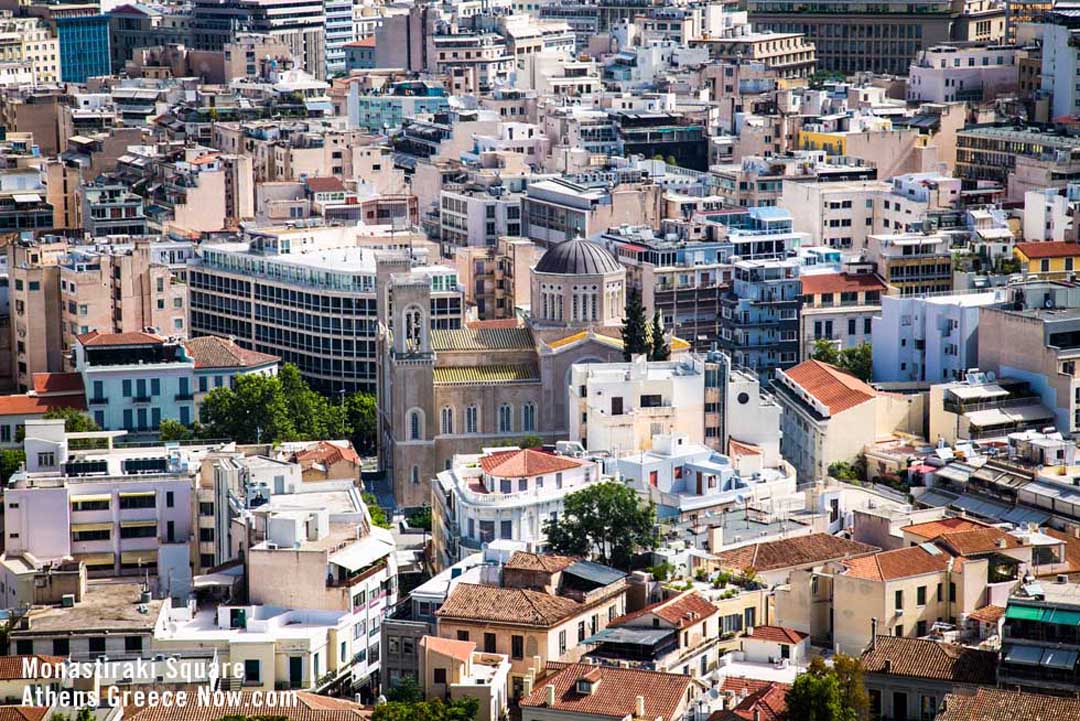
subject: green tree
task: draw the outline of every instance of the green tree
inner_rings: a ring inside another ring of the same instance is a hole
[[[24,450],[19,449],[4,449],[0,451],[0,484],[6,485],[13,473],[20,469],[26,459]]]
[[[591,484],[565,497],[563,513],[555,520],[549,520],[545,526],[548,542],[554,553],[592,557],[604,564],[628,570],[635,552],[654,548],[656,544],[656,512],[653,503],[643,504],[636,491],[616,480]]]
[[[48,419],[63,419],[65,422],[65,432],[70,433],[93,432],[102,430],[97,423],[89,416],[73,408],[53,408],[44,414],[43,418]]]
[[[161,442],[176,441],[183,441],[190,440],[193,436],[192,430],[173,418],[167,418],[162,420],[159,426],[159,434]]]
[[[543,439],[541,436],[534,434],[530,434],[521,438],[518,444],[519,447],[524,449],[531,448],[540,448],[543,444]]]
[[[650,327],[650,347],[649,359],[655,361],[661,361],[670,359],[670,347],[665,337],[661,313],[658,307],[654,312],[652,323]]]
[[[858,469],[852,464],[846,461],[838,461],[831,463],[827,470],[828,475],[838,480],[847,481],[851,481],[860,480]]]
[[[853,717],[846,714],[842,703],[839,685],[835,676],[830,674],[805,673],[798,676],[786,695],[787,717],[790,721],[854,721]]]
[[[351,430],[351,439],[358,452],[365,453],[371,453],[376,449],[377,435],[377,408],[375,395],[370,393],[358,393],[350,396],[345,400],[346,410],[346,422]]]
[[[430,532],[432,527],[432,509],[428,506],[424,506],[407,516],[407,520],[410,526],[414,528],[421,528]]]
[[[672,166],[678,166],[679,164],[676,158],[672,155],[668,155],[665,161],[667,165]]]
[[[214,388],[205,397],[201,409],[209,437],[232,438],[240,443],[266,442],[273,443],[300,439],[296,429],[282,390],[282,383],[278,377],[258,374],[237,375],[233,388],[223,387]]]
[[[624,360],[629,361],[635,354],[648,354],[650,350],[647,334],[647,321],[639,292],[635,289],[631,289],[628,295],[625,310],[624,325],[622,330],[623,350]]]
[[[382,528],[391,528],[392,524],[379,504],[375,495],[369,492],[362,493],[362,499],[367,507],[373,524]]]
[[[829,339],[819,339],[815,343],[811,358],[834,366],[866,382],[872,378],[872,350],[870,344],[862,343],[855,347],[838,350]]]
[[[815,341],[814,348],[811,354],[811,359],[839,367],[840,357],[839,351],[831,341],[823,338]]]
[[[404,675],[396,686],[391,686],[386,693],[387,702],[406,703],[415,703],[424,701],[424,694],[416,679],[408,675]]]
[[[479,703],[475,697],[466,697],[447,702],[437,699],[426,701],[407,702],[391,701],[376,706],[371,716],[371,721],[474,721],[478,715]]]
[[[863,671],[860,659],[842,654],[837,654],[833,659],[833,672],[836,678],[840,689],[842,705],[852,714],[851,718],[857,721],[866,721],[869,717],[870,702],[868,693],[865,687],[863,677]]]

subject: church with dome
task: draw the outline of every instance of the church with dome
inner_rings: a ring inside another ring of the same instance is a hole
[[[530,271],[530,308],[522,322],[478,321],[456,330],[430,329],[430,288],[423,282],[393,282],[392,327],[412,329],[408,333],[388,334],[380,355],[380,462],[392,480],[398,506],[419,506],[430,502],[430,479],[449,466],[455,454],[478,453],[485,447],[516,442],[533,435],[550,444],[568,437],[569,415],[567,387],[573,363],[623,361],[621,331],[626,298],[626,270],[608,250],[583,238],[552,245]],[[676,353],[688,350],[689,344],[674,338],[671,349]]]

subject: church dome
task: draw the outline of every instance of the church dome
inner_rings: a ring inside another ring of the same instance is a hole
[[[622,266],[611,252],[599,245],[581,238],[560,243],[547,250],[535,267],[534,272],[569,275],[600,275],[623,270]]]

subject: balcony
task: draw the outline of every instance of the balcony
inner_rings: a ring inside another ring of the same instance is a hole
[[[87,399],[87,403],[90,405],[107,405],[109,401],[107,397],[102,396],[100,397],[95,397]]]
[[[194,398],[194,394],[191,392],[183,392],[175,395],[173,400],[180,401],[192,401]]]

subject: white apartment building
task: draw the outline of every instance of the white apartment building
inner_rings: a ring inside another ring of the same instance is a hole
[[[428,67],[437,74],[447,74],[451,80],[451,90],[454,95],[475,94],[489,91],[509,81],[515,68],[515,59],[509,52],[504,37],[495,33],[481,32],[438,35],[429,36]]]
[[[1080,91],[1077,87],[1075,70],[1080,62],[1080,49],[1077,45],[1080,30],[1057,24],[1048,24],[1040,28],[1041,40],[1041,89],[1052,97],[1051,118],[1068,117],[1080,114]]]
[[[455,455],[450,468],[438,474],[432,483],[432,537],[437,568],[445,568],[498,539],[510,539],[543,547],[546,540],[543,524],[562,513],[564,497],[601,478],[601,468],[595,461],[554,454],[538,450],[513,448],[509,449],[486,449],[482,454]]]
[[[59,83],[61,77],[59,39],[53,35],[45,22],[35,17],[13,17],[11,11],[4,11],[0,16],[0,86],[43,85]]]
[[[991,100],[999,95],[1016,91],[1019,81],[1019,68],[1017,60],[1022,48],[1015,46],[991,45],[940,44],[921,51],[910,65],[907,86],[907,101],[938,103]]]
[[[881,315],[872,319],[872,333],[873,379],[878,382],[919,382],[938,383],[963,378],[967,369],[978,365],[978,331],[980,308],[1001,303],[1006,300],[1006,289],[995,289],[990,291],[934,296],[881,296]]]
[[[26,422],[26,469],[15,473],[5,491],[4,517],[5,553],[28,554],[45,561],[71,556],[85,563],[89,576],[142,575],[150,570],[161,592],[182,595],[191,589],[190,546],[193,535],[193,468],[179,448],[133,448],[78,451],[70,449],[63,420],[31,420]],[[102,432],[94,435],[110,441],[124,432]]]
[[[1070,183],[1063,194],[1060,188],[1051,188],[1026,192],[1024,196],[1023,221],[1023,240],[1028,242],[1039,241],[1052,241],[1063,242],[1073,230],[1072,210],[1080,199],[1080,184]]]
[[[677,434],[685,436],[694,444],[704,444],[704,427],[705,402],[704,385],[704,361],[694,355],[675,360],[649,362],[645,356],[639,356],[628,363],[595,363],[577,364],[572,367],[569,385],[569,439],[590,450],[610,452],[614,455],[650,448],[654,436]]]
[[[444,253],[452,253],[452,248],[474,246],[489,247],[496,245],[499,237],[521,235],[521,197],[519,193],[505,192],[501,186],[486,188],[445,185],[440,194],[440,239],[443,243]]]
[[[779,503],[796,493],[797,480],[794,467],[776,457],[774,467],[765,467],[761,450],[733,442],[733,449],[739,456],[728,456],[702,444],[693,442],[684,433],[660,434],[652,439],[649,450],[618,458],[617,464],[620,473],[632,487],[661,506],[676,509],[679,516],[750,503],[758,507],[767,503]]]

